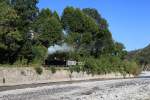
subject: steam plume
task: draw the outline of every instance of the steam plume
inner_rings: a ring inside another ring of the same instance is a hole
[[[52,54],[58,52],[66,52],[73,51],[73,48],[65,43],[61,44],[63,45],[57,45],[55,44],[54,46],[50,46],[48,49],[48,54]]]

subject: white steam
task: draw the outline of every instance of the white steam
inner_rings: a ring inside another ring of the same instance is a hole
[[[73,47],[72,47],[65,43],[61,44],[63,45],[57,45],[55,44],[54,46],[50,46],[48,49],[48,54],[52,54],[58,52],[66,52],[73,51]]]

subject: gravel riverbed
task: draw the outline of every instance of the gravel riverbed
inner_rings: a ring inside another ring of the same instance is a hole
[[[32,88],[28,88],[12,90],[1,91],[0,94],[0,100],[150,100],[150,78],[146,77],[141,77],[143,78],[127,79],[112,80],[100,81],[92,81],[76,83],[68,84],[63,84],[44,86]]]

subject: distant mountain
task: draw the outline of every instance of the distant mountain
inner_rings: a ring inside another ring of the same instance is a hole
[[[150,45],[148,45],[148,46],[142,49],[140,49],[128,52],[128,54],[126,58],[129,59],[135,59],[141,63],[142,64],[150,64]]]

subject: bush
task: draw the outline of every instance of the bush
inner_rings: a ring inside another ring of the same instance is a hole
[[[47,48],[43,47],[45,46],[40,45],[36,45],[32,47],[32,51],[33,51],[34,58],[32,62],[32,64],[40,64],[41,65],[47,57]]]
[[[69,70],[71,74],[73,73],[74,69],[72,66],[69,66]]]
[[[51,67],[51,71],[53,74],[56,73],[56,68],[55,67]]]
[[[82,66],[74,66],[70,67],[70,72],[72,73],[74,71],[78,72],[82,71],[88,73],[86,74],[90,74],[94,75],[97,74],[101,75],[99,74],[115,73],[121,73],[124,77],[128,74],[132,74],[132,75],[136,76],[140,73],[140,69],[137,63],[133,61],[124,61],[118,57],[116,56],[111,56],[107,55],[107,56],[104,55],[98,58],[90,57],[84,59],[84,61],[82,58],[83,63],[84,62],[86,63]]]
[[[130,73],[135,76],[139,75],[141,71],[141,70],[139,66],[136,62],[132,61],[130,64],[131,69],[130,67]]]
[[[82,68],[78,65],[74,66],[69,66],[72,67],[72,70],[78,73],[80,73],[81,69]]]
[[[139,73],[140,75],[141,70],[138,64],[134,61],[122,61],[122,66],[121,67],[123,72],[126,74],[137,76]]]
[[[40,67],[35,67],[35,70],[37,74],[41,75],[43,73],[43,69]]]
[[[93,74],[91,75],[97,74],[98,64],[97,66],[96,59],[92,58],[87,58],[85,61],[85,65],[83,67],[85,68],[83,68],[86,73],[87,71],[87,74]]]

